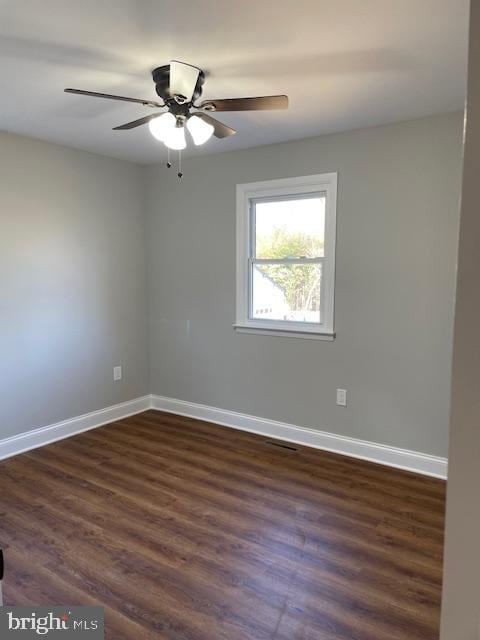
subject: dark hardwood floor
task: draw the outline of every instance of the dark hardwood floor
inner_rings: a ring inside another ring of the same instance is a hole
[[[445,482],[306,448],[296,452],[266,444],[265,438],[198,421],[153,411],[147,412],[19,456],[0,462],[0,545],[6,549],[5,604],[104,605],[108,639],[115,640],[175,639],[184,640],[438,640]]]

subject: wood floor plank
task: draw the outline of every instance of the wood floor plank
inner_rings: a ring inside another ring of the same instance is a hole
[[[0,462],[0,546],[6,549],[5,603],[10,604],[96,604],[105,607],[108,640],[346,640],[437,640],[440,608],[445,482],[304,447],[294,453],[266,445],[265,438],[199,421],[152,410]]]

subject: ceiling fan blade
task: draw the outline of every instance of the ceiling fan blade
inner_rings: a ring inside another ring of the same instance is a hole
[[[63,90],[67,93],[87,96],[108,99],[129,102],[141,104],[147,106],[155,107],[160,108],[164,106],[164,104],[154,101],[127,97],[114,95],[95,92],[82,90],[78,89],[67,88]]]
[[[214,127],[213,135],[218,138],[223,138],[231,136],[235,134],[237,131],[205,113],[196,113],[194,117],[198,117],[202,119],[206,122]]]
[[[172,96],[179,96],[183,98],[183,102],[191,102],[200,72],[200,69],[191,65],[173,60],[170,63],[170,70],[169,91]]]
[[[242,98],[206,100],[202,102],[198,107],[207,111],[237,111],[260,110],[279,110],[288,108],[288,97],[285,95],[277,95],[273,96],[253,97]]]
[[[164,112],[160,113],[157,113],[146,116],[134,121],[113,128],[113,130],[129,130],[143,125],[148,123],[152,120],[166,113]]]

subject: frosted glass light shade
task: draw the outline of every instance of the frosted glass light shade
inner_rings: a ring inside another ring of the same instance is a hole
[[[176,128],[176,119],[174,115],[168,112],[161,115],[160,117],[150,120],[149,124],[149,128],[152,135],[158,140],[163,142],[167,133],[172,129]]]
[[[191,135],[196,146],[202,145],[203,144],[210,139],[214,131],[214,127],[210,124],[206,122],[200,117],[193,115],[188,119],[187,123],[187,127]]]
[[[179,127],[175,126],[176,127],[167,130],[164,136],[163,141],[165,145],[169,148],[173,150],[183,150],[186,146],[185,130],[183,126]]]

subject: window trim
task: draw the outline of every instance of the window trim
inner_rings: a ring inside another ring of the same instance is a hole
[[[265,335],[278,335],[331,340],[335,339],[334,324],[334,305],[336,225],[337,172],[241,184],[236,185],[236,320],[234,326],[239,333],[255,333]],[[252,239],[253,229],[250,202],[254,200],[302,195],[319,192],[326,194],[325,224],[325,254],[322,264],[322,282],[324,301],[324,311],[325,321],[321,323],[305,323],[292,321],[249,319],[250,272]]]

